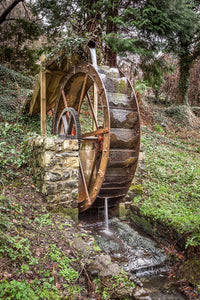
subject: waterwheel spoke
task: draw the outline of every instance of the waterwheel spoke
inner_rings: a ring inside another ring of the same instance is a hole
[[[87,197],[89,205],[91,205],[91,201],[90,198],[89,193],[86,182],[83,170],[81,159],[79,157],[79,163],[81,176],[84,188],[86,193],[86,197]]]
[[[98,155],[98,151],[96,149],[95,156],[93,162],[91,171],[88,185],[88,190],[89,190],[91,185],[94,171],[95,168]]]
[[[109,133],[109,128],[101,128],[95,131],[89,132],[82,135],[82,138],[86,138],[87,137],[99,135],[107,133]]]
[[[96,116],[94,110],[90,97],[88,91],[87,93],[87,97],[92,114],[93,118],[93,119],[95,123],[96,129],[98,130],[99,129]]]
[[[85,76],[82,88],[81,93],[79,104],[77,112],[78,112],[79,115],[81,108],[81,106],[83,101],[85,89],[86,84],[88,76],[88,74],[85,75],[87,76]]]
[[[61,91],[63,99],[63,100],[65,107],[68,107],[67,102],[66,96],[65,95],[63,87]]]

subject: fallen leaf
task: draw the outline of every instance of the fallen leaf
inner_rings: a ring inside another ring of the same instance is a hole
[[[61,286],[59,283],[56,283],[56,286],[59,290]]]
[[[3,273],[4,278],[5,277],[10,278],[12,277],[12,274],[11,274],[6,271]]]

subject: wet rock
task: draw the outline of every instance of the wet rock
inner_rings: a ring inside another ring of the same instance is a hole
[[[143,284],[139,278],[134,275],[131,275],[130,277],[130,281],[131,280],[137,284],[138,286],[143,287]]]
[[[134,299],[137,300],[151,300],[151,297],[150,297],[145,289],[137,286],[134,291]]]
[[[94,257],[96,258],[92,260],[88,260],[87,265],[87,270],[93,275],[97,275],[101,277],[105,277],[110,276],[117,275],[120,270],[120,268],[118,264],[114,263],[111,262],[111,258],[109,255],[101,254],[100,256]]]

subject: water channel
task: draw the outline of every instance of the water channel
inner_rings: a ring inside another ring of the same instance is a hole
[[[131,222],[120,221],[118,218],[108,219],[107,203],[105,199],[105,208],[99,216],[95,216],[93,211],[92,215],[82,219],[82,226],[92,235],[93,235],[99,247],[104,251],[111,256],[113,262],[117,262],[125,271],[132,273],[139,285],[146,289],[150,297],[149,299],[156,300],[182,300],[186,298],[175,289],[168,278],[168,274],[169,270],[167,260],[163,250],[148,236],[143,232],[135,227]]]

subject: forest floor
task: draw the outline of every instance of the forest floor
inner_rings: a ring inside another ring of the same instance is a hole
[[[32,89],[32,80],[13,71],[1,66],[0,87],[0,187],[0,229],[1,233],[0,242],[1,246],[0,251],[0,299],[108,299],[108,290],[97,281],[92,281],[84,266],[83,255],[75,250],[71,244],[73,235],[80,234],[84,239],[87,234],[81,230],[81,224],[77,224],[63,216],[49,213],[46,209],[44,200],[32,180],[30,168],[27,163],[30,154],[26,144],[29,136],[39,132],[40,127],[38,115],[30,119],[24,112],[22,108],[29,93]],[[177,261],[170,273],[171,280],[184,291],[188,299],[197,299],[200,292],[200,119],[195,117],[187,107],[168,107],[151,104],[143,101],[141,105],[142,142],[145,146],[145,175],[143,187],[143,194],[135,198],[133,202],[138,205],[141,214],[175,228],[180,237],[184,237],[185,245],[181,250],[176,248],[177,240],[173,242],[167,252]],[[126,284],[121,280],[121,285]]]

